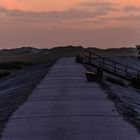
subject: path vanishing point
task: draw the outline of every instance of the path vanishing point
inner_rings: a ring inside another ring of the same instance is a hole
[[[2,140],[140,140],[140,136],[134,127],[126,122],[118,113],[115,108],[114,104],[108,99],[106,94],[100,89],[96,83],[91,83],[87,82],[85,74],[86,71],[84,67],[80,64],[75,63],[75,58],[62,58],[64,59],[59,59],[49,72],[36,88],[32,94],[24,104],[17,109],[10,118],[6,126],[2,135]]]

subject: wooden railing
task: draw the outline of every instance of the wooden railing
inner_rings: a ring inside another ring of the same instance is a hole
[[[83,57],[83,63],[85,63],[89,65],[92,65],[93,66],[102,68],[103,70],[116,75],[129,80],[133,78],[137,78],[140,79],[140,71],[132,67],[122,64],[118,62],[116,62],[108,58],[103,57],[92,52],[86,51],[85,50],[85,55]]]

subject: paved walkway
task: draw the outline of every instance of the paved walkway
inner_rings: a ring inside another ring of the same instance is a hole
[[[8,123],[4,131],[2,140],[139,140],[140,136],[137,132],[135,128],[123,120],[117,112],[112,102],[108,100],[106,94],[98,87],[96,83],[87,83],[85,75],[85,70],[83,66],[75,63],[73,58],[64,58],[66,59],[61,59],[55,64],[51,70],[42,81],[36,88],[33,93],[25,103],[13,114]]]

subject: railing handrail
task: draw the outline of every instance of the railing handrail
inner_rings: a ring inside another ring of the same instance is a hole
[[[89,61],[93,60],[97,61],[95,62],[98,62],[102,64],[104,64],[108,66],[113,68],[115,70],[119,70],[123,72],[124,72],[125,75],[130,74],[134,76],[137,76],[137,78],[140,78],[139,75],[140,77],[140,70],[134,68],[127,65],[125,65],[110,59],[99,55],[93,52],[91,52],[87,50],[84,51],[88,53],[89,54],[84,56],[87,57],[91,60]],[[99,58],[103,59],[102,60],[102,61],[97,60],[97,59],[95,60],[95,59],[96,57]],[[130,70],[133,71],[137,72],[135,73],[137,74],[135,74],[131,72],[130,71]],[[124,68],[119,68],[116,66],[120,66]],[[111,62],[111,64],[107,63],[105,62]],[[94,54],[95,57],[93,57]],[[115,69],[114,67],[115,65]]]
[[[84,51],[87,52],[101,58],[109,61],[116,64],[123,66],[136,71],[140,71],[140,70],[138,70],[127,65],[125,65],[110,59],[99,55],[93,52],[87,51],[88,50]],[[93,59],[95,58],[90,58]]]

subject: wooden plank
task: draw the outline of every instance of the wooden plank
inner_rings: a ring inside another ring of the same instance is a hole
[[[92,52],[86,51],[89,55],[88,54],[89,64],[93,65],[91,63],[93,62],[96,67],[101,67],[105,70],[115,73],[121,76],[123,76],[127,78],[128,78],[128,76],[140,78],[140,71],[132,67],[124,65],[118,62],[116,62],[112,60],[111,60],[108,58],[103,57]],[[122,73],[121,75],[119,71],[123,72]],[[93,55],[94,57],[94,58],[92,57]]]

